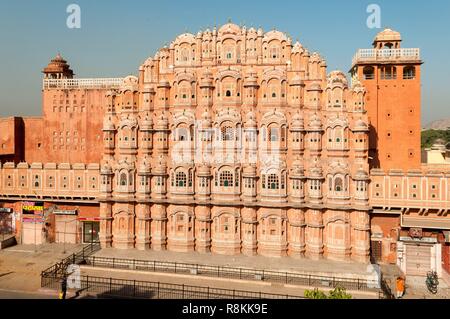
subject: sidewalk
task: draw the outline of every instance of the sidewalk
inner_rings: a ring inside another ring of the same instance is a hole
[[[93,255],[97,257],[160,261],[186,263],[207,265],[214,266],[226,266],[236,268],[248,268],[262,270],[268,270],[306,274],[311,274],[319,276],[331,276],[346,278],[355,278],[366,279],[370,274],[368,270],[368,265],[362,263],[334,261],[323,259],[318,261],[305,258],[299,259],[295,259],[290,257],[276,258],[272,258],[260,256],[254,256],[250,257],[242,255],[231,256],[227,256],[208,253],[204,254],[196,252],[184,253],[180,253],[168,251],[140,251],[135,249],[121,250],[111,248],[107,248],[97,252]]]
[[[274,283],[262,281],[254,281],[234,279],[224,278],[204,277],[200,276],[150,272],[118,269],[100,268],[95,268],[87,266],[81,266],[82,275],[86,275],[100,277],[112,277],[116,279],[157,282],[182,285],[181,284],[193,286],[219,288],[232,290],[236,290],[267,293],[272,294],[287,295],[303,297],[306,289],[310,290],[314,288],[303,286],[278,283]],[[353,299],[378,299],[378,292],[350,291],[346,291],[353,296]],[[319,290],[327,293],[333,288],[319,288]]]
[[[40,287],[40,277],[41,271],[49,267],[75,252],[81,251],[83,245],[78,245],[62,244],[44,244],[36,246],[34,245],[17,245],[0,251],[0,289],[6,290],[29,291],[37,291]]]

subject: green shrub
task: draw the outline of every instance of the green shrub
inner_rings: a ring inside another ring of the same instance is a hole
[[[313,290],[305,290],[304,295],[306,298],[311,299],[352,299],[352,296],[346,292],[346,289],[341,287],[336,287],[336,288],[330,291],[328,295],[317,288]]]

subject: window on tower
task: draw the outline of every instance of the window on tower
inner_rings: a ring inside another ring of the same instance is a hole
[[[370,66],[365,66],[363,70],[364,80],[371,80],[375,78],[375,70],[374,68]]]
[[[405,67],[403,71],[403,79],[414,79],[416,74],[415,69],[415,67],[411,66],[407,66],[409,67]]]

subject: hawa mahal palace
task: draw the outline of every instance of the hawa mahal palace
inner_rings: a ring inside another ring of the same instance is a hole
[[[427,270],[450,271],[449,259],[450,199],[449,166],[421,164],[421,61],[419,49],[402,48],[400,33],[387,29],[377,34],[372,48],[358,50],[352,62],[349,79],[340,71],[327,72],[327,63],[318,53],[310,51],[281,32],[242,27],[229,23],[217,29],[182,34],[143,63],[135,77],[86,79],[76,78],[68,63],[58,54],[43,71],[42,117],[14,117],[0,119],[0,214],[22,243],[61,242],[100,242],[102,247],[203,253],[301,257],[394,263],[408,274],[426,274]]]

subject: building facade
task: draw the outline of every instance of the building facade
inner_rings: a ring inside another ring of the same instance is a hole
[[[27,217],[16,228],[26,242],[33,240],[30,231],[42,230],[45,238],[55,241],[80,242],[99,241],[105,248],[210,252],[230,255],[234,254],[344,259],[368,262],[374,255],[379,261],[400,263],[402,232],[414,228],[435,229],[430,236],[436,238],[435,252],[447,246],[441,238],[449,219],[445,208],[450,202],[446,171],[428,173],[420,163],[420,58],[418,50],[400,48],[400,34],[388,29],[377,36],[373,49],[359,51],[353,62],[351,84],[340,70],[327,73],[326,61],[317,53],[311,53],[299,43],[294,43],[285,33],[242,27],[229,23],[220,28],[192,34],[182,34],[143,63],[137,75],[114,79],[76,79],[67,62],[59,55],[44,69],[43,92],[43,116],[39,118],[11,118],[0,120],[0,126],[6,129],[1,141],[0,199],[4,208],[23,213],[19,221],[32,211],[33,218]],[[438,197],[421,190],[436,182]],[[413,180],[420,192],[409,192],[405,189]],[[390,189],[395,180],[402,192]],[[395,117],[391,124],[380,117]]]

